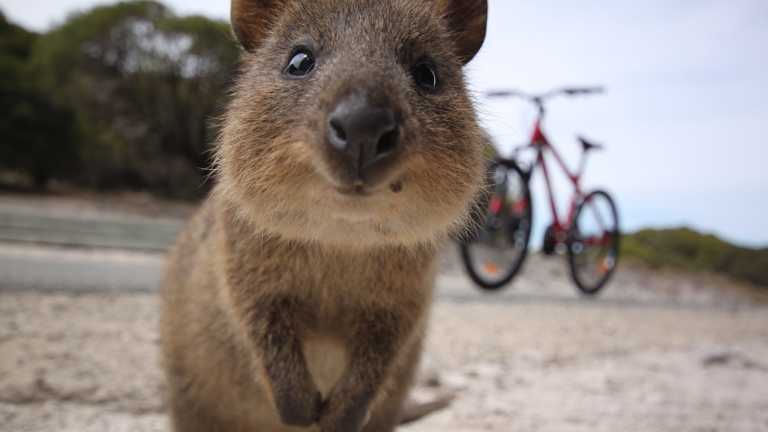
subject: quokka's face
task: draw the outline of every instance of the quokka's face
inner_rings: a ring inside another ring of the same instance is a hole
[[[245,50],[241,71],[224,124],[218,155],[222,188],[244,208],[244,215],[265,229],[292,239],[311,240],[342,245],[403,244],[432,241],[460,222],[483,177],[482,144],[475,114],[465,88],[462,67],[479,49],[485,34],[486,1],[438,0],[333,0],[293,1],[237,0],[233,5],[233,26]]]

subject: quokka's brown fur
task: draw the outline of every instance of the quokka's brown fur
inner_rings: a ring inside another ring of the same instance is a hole
[[[420,355],[435,273],[435,253],[442,241],[461,226],[483,179],[482,138],[460,69],[479,49],[485,36],[486,0],[233,0],[233,29],[244,49],[241,68],[222,126],[216,154],[216,186],[172,249],[163,288],[162,342],[174,431],[259,432],[317,430],[324,432],[390,431],[395,428]],[[350,95],[395,112],[400,153],[373,179],[350,181],[327,146],[328,113]],[[286,78],[285,67],[296,46],[309,47],[315,54],[315,67],[303,79]],[[412,67],[427,60],[436,71],[440,85],[428,91],[415,84]]]

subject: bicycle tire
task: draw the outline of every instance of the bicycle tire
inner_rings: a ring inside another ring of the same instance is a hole
[[[590,296],[594,296],[604,288],[613,275],[618,265],[621,239],[621,234],[618,210],[614,200],[610,194],[603,190],[594,190],[587,194],[578,206],[574,216],[572,225],[569,230],[567,245],[568,257],[568,262],[570,270],[571,278],[582,295]],[[610,208],[610,212],[614,222],[612,230],[605,231],[604,233],[610,233],[611,244],[609,253],[612,253],[612,264],[608,270],[595,282],[590,284],[582,278],[577,260],[581,252],[577,250],[577,245],[581,244],[579,229],[579,221],[587,206],[596,197],[601,197],[605,199]]]
[[[496,280],[490,280],[483,277],[480,271],[474,267],[473,262],[471,249],[472,243],[477,240],[477,236],[473,235],[459,243],[460,254],[465,271],[472,281],[481,289],[487,291],[497,291],[509,284],[522,268],[528,253],[532,228],[533,216],[533,206],[528,179],[529,177],[515,164],[503,163],[502,165],[509,171],[513,172],[520,178],[522,187],[522,192],[527,204],[525,219],[527,220],[527,226],[524,232],[525,240],[521,246],[521,250],[518,258],[512,262],[503,277]]]

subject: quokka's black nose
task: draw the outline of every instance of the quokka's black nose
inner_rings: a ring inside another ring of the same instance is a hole
[[[327,143],[329,150],[342,164],[353,179],[367,182],[375,173],[391,163],[397,154],[401,144],[400,129],[395,113],[391,108],[372,105],[365,97],[358,94],[353,94],[339,100],[328,116],[327,129]]]

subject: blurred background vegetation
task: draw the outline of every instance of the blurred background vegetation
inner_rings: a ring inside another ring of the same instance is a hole
[[[626,236],[622,241],[622,257],[656,268],[680,269],[689,271],[717,273],[760,286],[768,287],[768,248],[749,248],[737,246],[710,234],[703,234],[688,228],[675,228],[673,229],[644,229]]]
[[[6,186],[44,189],[54,180],[86,189],[107,190],[141,190],[172,198],[197,198],[206,192],[205,178],[210,156],[209,147],[216,133],[213,123],[225,100],[226,89],[236,67],[238,49],[231,36],[228,23],[198,16],[179,17],[161,4],[153,1],[135,1],[99,7],[71,16],[62,24],[43,34],[36,34],[10,22],[0,13],[0,137],[0,179]]]

